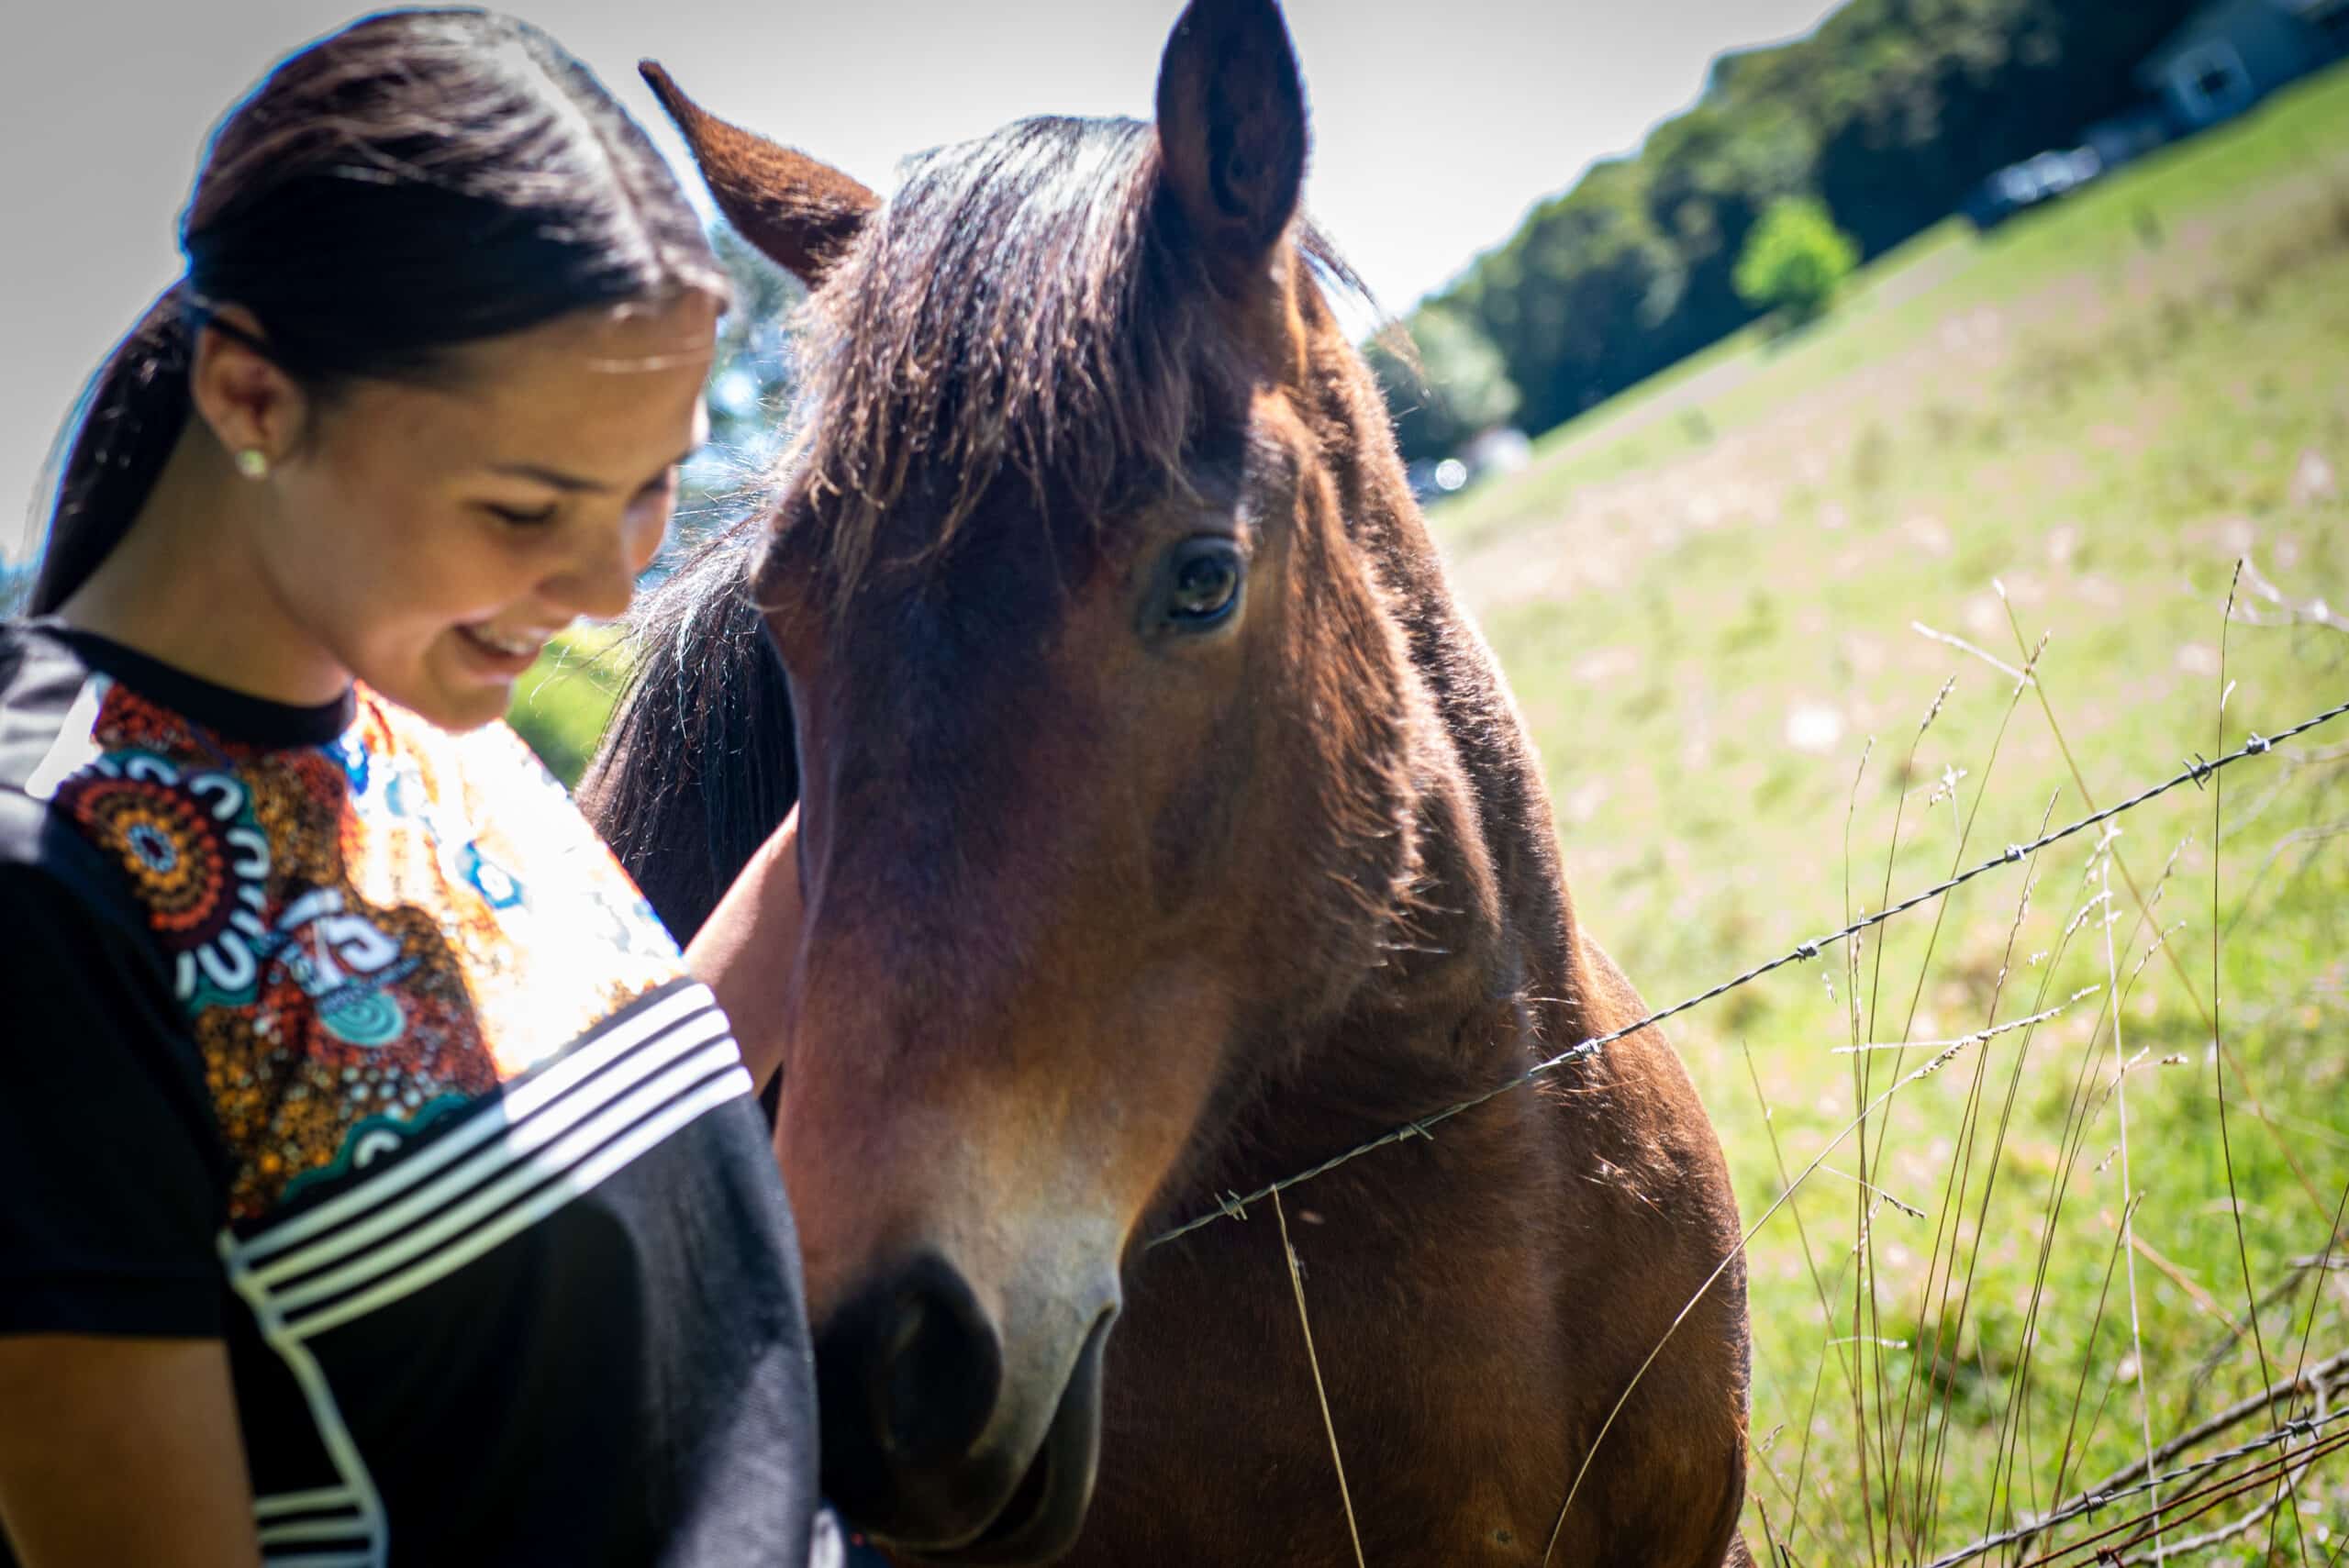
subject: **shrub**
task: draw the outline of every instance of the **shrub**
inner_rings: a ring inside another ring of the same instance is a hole
[[[1781,311],[1790,326],[1808,323],[1825,312],[1837,288],[1858,264],[1858,246],[1836,227],[1826,206],[1812,197],[1787,197],[1774,204],[1752,232],[1735,267],[1732,282],[1740,296],[1754,308]]]
[[[1373,341],[1368,353],[1395,419],[1398,444],[1406,459],[1443,456],[1465,439],[1508,420],[1519,409],[1522,397],[1508,375],[1500,351],[1467,314],[1451,306],[1431,303],[1413,312],[1407,324],[1417,364],[1386,342]]]

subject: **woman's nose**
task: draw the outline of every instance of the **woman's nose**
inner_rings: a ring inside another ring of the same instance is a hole
[[[638,506],[624,513],[617,526],[596,530],[560,574],[546,584],[547,595],[575,614],[599,619],[614,619],[626,612],[631,603],[637,578],[657,553],[666,528],[669,508]]]
[[[572,614],[599,619],[613,619],[624,614],[632,601],[635,577],[618,550],[608,550],[602,561],[578,563],[545,584],[544,595]]]

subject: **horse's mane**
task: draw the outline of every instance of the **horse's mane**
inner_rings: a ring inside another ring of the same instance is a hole
[[[786,816],[798,795],[796,740],[787,688],[747,584],[763,530],[753,516],[703,547],[658,585],[640,595],[629,621],[631,657],[626,686],[578,794],[579,804],[680,942],[691,938],[756,848]]]
[[[1037,117],[1018,122],[986,138],[919,154],[802,316],[801,464],[818,496],[825,553],[837,587],[848,592],[875,557],[884,520],[901,531],[915,520],[891,515],[914,485],[944,481],[910,539],[893,531],[900,549],[923,557],[947,547],[989,485],[1011,476],[1063,498],[1072,516],[1098,517],[1129,485],[1176,475],[1195,406],[1192,311],[1173,246],[1152,243],[1157,154],[1151,127],[1137,121]]]

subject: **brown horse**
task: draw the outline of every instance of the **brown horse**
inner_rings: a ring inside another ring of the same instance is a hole
[[[774,959],[787,1038],[776,1142],[799,1217],[823,1404],[825,1485],[843,1510],[902,1557],[938,1562],[1338,1565],[1355,1556],[1275,1217],[1263,1208],[1148,1249],[1164,1223],[1510,1078],[1545,1052],[1643,1017],[1639,997],[1574,917],[1539,765],[1488,652],[1453,601],[1398,464],[1376,386],[1330,308],[1344,271],[1296,217],[1308,133],[1294,54],[1271,0],[1196,0],[1162,61],[1154,123],[1033,119],[911,161],[893,197],[707,116],[647,68],[741,232],[809,283],[800,435],[770,512],[651,596],[636,682],[586,797],[659,907],[688,930],[797,798],[802,934]],[[1737,1218],[1718,1144],[1677,1057],[1653,1029],[1297,1190],[1287,1210],[1362,1552],[1371,1562],[1707,1565],[1739,1561],[1747,1413],[1744,1290]],[[1705,1297],[1638,1377],[1684,1305]]]

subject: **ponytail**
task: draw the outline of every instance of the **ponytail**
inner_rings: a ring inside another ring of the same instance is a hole
[[[28,608],[36,616],[53,612],[87,580],[127,532],[156,483],[184,427],[189,414],[190,334],[185,313],[185,284],[169,288],[118,345],[84,395],[79,426],[70,437]]]

